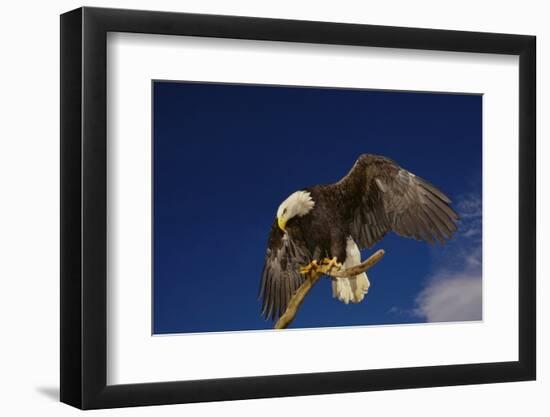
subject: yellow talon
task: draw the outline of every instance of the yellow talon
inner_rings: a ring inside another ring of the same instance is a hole
[[[322,261],[322,265],[324,266],[326,271],[328,271],[334,267],[337,266],[335,267],[341,268],[342,266],[342,264],[338,262],[336,257],[331,258],[333,259],[328,258],[324,258]]]
[[[312,260],[309,264],[305,266],[300,268],[299,273],[302,274],[306,274],[312,271],[313,271],[317,270],[319,266],[316,260]]]

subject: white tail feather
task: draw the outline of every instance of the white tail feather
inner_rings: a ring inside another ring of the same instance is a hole
[[[353,303],[357,303],[362,301],[370,286],[371,285],[365,272],[354,277],[344,278],[335,278],[332,282],[332,291],[333,297],[347,304],[351,301]],[[360,253],[359,249],[351,237],[348,237],[346,249],[346,259],[343,264],[344,269],[357,265],[361,262]]]

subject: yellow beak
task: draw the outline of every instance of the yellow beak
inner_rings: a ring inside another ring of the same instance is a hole
[[[278,220],[278,225],[280,229],[284,232],[285,232],[286,223],[286,219],[279,217]]]

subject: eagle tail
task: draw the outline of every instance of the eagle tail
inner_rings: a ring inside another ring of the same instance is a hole
[[[362,272],[362,274],[349,278],[337,278],[332,280],[332,291],[333,297],[347,304],[350,302],[355,303],[361,302],[364,298],[370,286],[370,283],[366,274]]]
[[[347,304],[351,301],[353,303],[357,303],[362,301],[368,291],[370,284],[366,273],[362,273],[354,277],[344,278],[335,278],[332,282],[332,291],[333,297]],[[348,237],[346,247],[346,258],[343,264],[343,268],[348,268],[359,264],[361,261],[359,248],[351,237]]]

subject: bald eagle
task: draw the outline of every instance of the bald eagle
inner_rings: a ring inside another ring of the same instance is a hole
[[[345,268],[360,264],[360,249],[370,248],[392,230],[400,236],[426,241],[431,244],[449,239],[457,229],[458,214],[450,207],[451,201],[447,196],[425,180],[404,169],[386,157],[364,154],[359,157],[348,174],[335,184],[318,185],[294,192],[280,204],[270,232],[259,294],[262,301],[262,316],[275,320],[284,313],[289,301],[304,279],[299,269],[314,260],[334,259]],[[346,304],[361,302],[371,285],[365,273],[354,277],[334,279],[332,283],[333,296]]]

